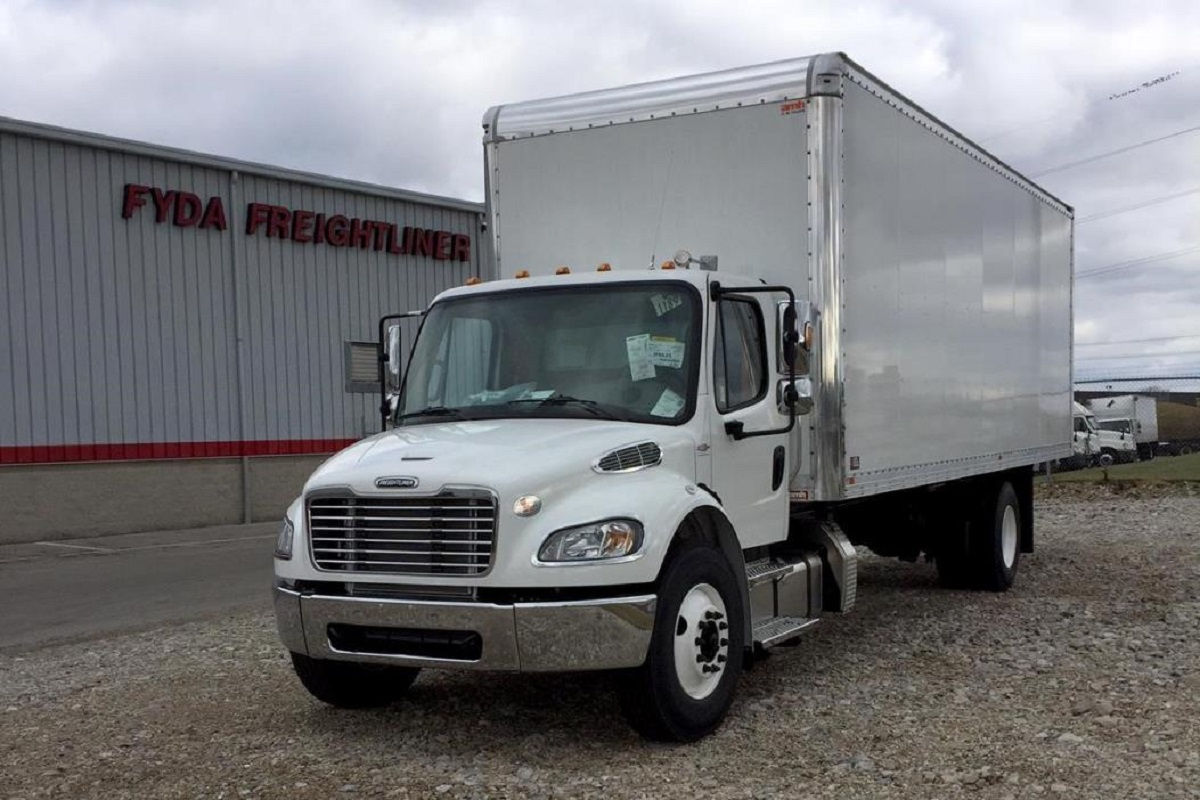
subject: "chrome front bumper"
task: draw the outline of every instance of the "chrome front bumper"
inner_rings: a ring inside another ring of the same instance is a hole
[[[656,595],[647,595],[566,602],[500,604],[382,599],[304,594],[276,585],[274,596],[277,623],[282,641],[289,650],[315,658],[445,668],[520,671],[566,671],[623,668],[641,665],[646,656],[655,618]],[[339,649],[331,642],[330,625],[364,626],[372,628],[475,632],[482,641],[478,659],[441,658],[385,652],[369,652],[367,648]]]

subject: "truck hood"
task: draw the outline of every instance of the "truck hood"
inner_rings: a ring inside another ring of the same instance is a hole
[[[401,427],[362,440],[334,455],[314,472],[304,487],[305,493],[324,488],[348,488],[361,495],[397,491],[396,487],[382,490],[375,485],[376,479],[391,477],[416,479],[416,486],[405,489],[420,494],[434,493],[447,484],[489,487],[502,495],[553,491],[554,486],[590,471],[594,461],[613,448],[649,440],[659,443],[665,462],[694,473],[694,440],[685,428],[604,420],[558,419],[504,419],[453,422]]]

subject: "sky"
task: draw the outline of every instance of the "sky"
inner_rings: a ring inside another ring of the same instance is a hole
[[[937,0],[810,2],[627,1],[387,2],[376,0],[257,2],[96,2],[0,0],[0,115],[472,200],[483,199],[481,117],[491,105],[839,50],[1076,208],[1076,376],[1090,377],[1200,374],[1200,25],[1200,4],[1193,0],[1056,2]],[[1110,156],[1088,159],[1160,137],[1171,137]]]

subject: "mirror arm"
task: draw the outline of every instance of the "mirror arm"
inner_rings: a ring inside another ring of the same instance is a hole
[[[378,370],[381,431],[386,431],[392,410],[388,401],[387,386],[387,373],[389,361],[387,333],[388,322],[415,317],[423,317],[425,313],[424,309],[397,314],[386,315],[380,318],[378,325]]]

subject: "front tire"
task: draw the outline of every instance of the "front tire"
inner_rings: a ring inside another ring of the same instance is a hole
[[[699,739],[716,729],[729,711],[741,673],[745,636],[742,604],[737,582],[725,558],[717,550],[706,546],[693,546],[676,554],[667,565],[661,582],[654,628],[645,664],[623,676],[622,709],[631,726],[646,738],[658,741],[690,742]]]
[[[359,709],[385,706],[399,699],[410,687],[420,672],[419,668],[369,664],[317,659],[292,652],[293,668],[301,682],[311,695],[321,701],[339,708]]]

